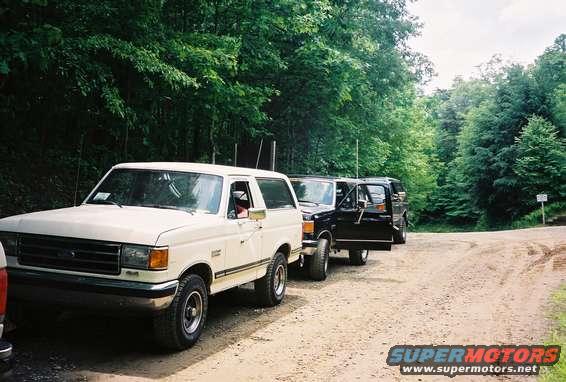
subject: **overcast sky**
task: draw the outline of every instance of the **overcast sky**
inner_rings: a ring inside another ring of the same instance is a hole
[[[412,39],[409,44],[416,50],[427,55],[434,65],[437,76],[426,86],[425,91],[429,92],[439,87],[444,88],[449,87],[454,77],[461,74],[465,79],[476,72],[475,66],[487,61],[496,53],[502,54],[504,59],[509,59],[526,64],[530,63],[550,45],[559,34],[566,33],[566,0],[418,0],[408,6],[412,14],[417,16],[424,25],[421,36]]]

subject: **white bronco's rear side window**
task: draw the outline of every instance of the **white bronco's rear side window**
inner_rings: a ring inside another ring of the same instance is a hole
[[[296,208],[292,194],[287,184],[283,179],[267,178],[258,178],[257,181],[265,202],[267,209]]]

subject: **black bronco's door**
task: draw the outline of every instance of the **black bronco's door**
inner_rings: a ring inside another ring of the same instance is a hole
[[[348,194],[337,207],[336,212],[335,248],[340,249],[390,250],[393,239],[393,233],[391,197],[388,187],[375,183],[358,183]]]

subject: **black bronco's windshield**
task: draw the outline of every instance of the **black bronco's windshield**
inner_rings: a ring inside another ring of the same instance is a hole
[[[334,199],[334,183],[332,182],[317,180],[296,179],[291,181],[292,185],[299,201],[300,202],[328,205],[333,205]]]
[[[194,173],[162,170],[128,169],[117,169],[112,171],[92,194],[86,203],[91,204],[111,204],[119,206],[132,206],[184,210],[190,212],[196,212],[217,214],[219,208],[222,190],[222,177],[213,175]]]

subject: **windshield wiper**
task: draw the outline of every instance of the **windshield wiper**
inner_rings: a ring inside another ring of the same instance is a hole
[[[141,207],[155,208],[162,209],[168,209],[182,211],[189,213],[192,215],[194,215],[194,210],[190,209],[191,208],[186,208],[171,206],[155,204],[142,204]]]
[[[123,206],[119,203],[115,201],[109,200],[92,200],[87,203],[89,204],[102,204],[113,205],[123,208]]]
[[[301,200],[299,198],[299,202],[301,203],[305,203],[314,204],[315,206],[319,206],[320,204],[321,203],[311,202],[313,201]]]

